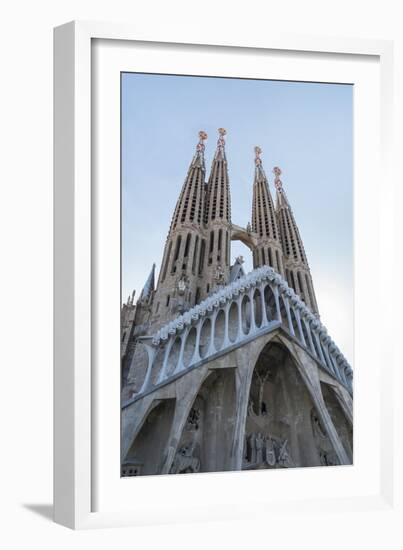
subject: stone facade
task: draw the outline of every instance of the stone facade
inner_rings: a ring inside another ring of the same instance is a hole
[[[155,265],[135,305],[133,294],[122,309],[122,472],[124,476],[351,464],[353,455],[352,428],[352,370],[320,321],[310,270],[300,234],[290,205],[283,189],[279,169],[274,168],[277,199],[275,208],[260,156],[262,151],[256,147],[251,224],[243,228],[232,223],[229,179],[224,137],[226,132],[221,127],[209,178],[205,176],[204,145],[207,135],[202,131],[174,212],[155,289]],[[242,240],[253,252],[254,271],[244,274],[241,257],[230,266],[230,240]]]

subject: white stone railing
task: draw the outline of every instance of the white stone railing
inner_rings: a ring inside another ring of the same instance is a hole
[[[145,345],[148,356],[148,364],[143,384],[139,392],[134,398],[146,393],[212,358],[242,344],[260,334],[269,332],[281,326],[292,336],[319,362],[320,366],[347,388],[352,394],[352,369],[319,320],[287,284],[281,276],[268,266],[263,266],[217,291],[202,302],[164,326],[152,336],[138,339]]]

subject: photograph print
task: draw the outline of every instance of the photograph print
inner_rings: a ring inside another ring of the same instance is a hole
[[[121,73],[121,477],[136,476],[352,465],[353,461],[353,186],[352,170],[353,90],[352,85],[248,79],[135,73]]]

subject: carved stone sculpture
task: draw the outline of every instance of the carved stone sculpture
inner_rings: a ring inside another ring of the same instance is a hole
[[[276,457],[274,445],[272,438],[268,435],[265,439],[265,460],[266,464],[272,467],[275,466],[276,462]]]
[[[289,453],[288,452],[287,447],[288,441],[286,438],[281,444],[278,454],[277,461],[280,467],[290,467],[294,466],[294,464]]]
[[[171,469],[171,473],[175,474],[188,473],[196,473],[200,471],[200,462],[199,458],[193,456],[193,449],[188,446],[184,446],[178,451],[176,455]]]
[[[256,463],[258,464],[262,464],[263,462],[263,452],[264,440],[261,433],[259,432],[256,436],[255,444],[256,446]]]
[[[193,407],[190,411],[187,421],[187,426],[188,430],[198,430],[199,428],[200,419],[201,415],[200,409],[194,408]]]

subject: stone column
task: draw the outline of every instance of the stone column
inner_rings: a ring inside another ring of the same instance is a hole
[[[244,441],[245,435],[245,428],[250,387],[253,372],[253,368],[250,362],[249,354],[244,348],[237,350],[237,366],[235,374],[236,394],[236,415],[233,440],[231,450],[231,470],[238,471],[242,469]],[[249,355],[245,357],[246,352]]]
[[[262,328],[268,325],[268,322],[266,308],[265,297],[264,295],[265,287],[262,283],[259,288],[260,293],[261,297],[262,318],[262,322],[261,326]]]

